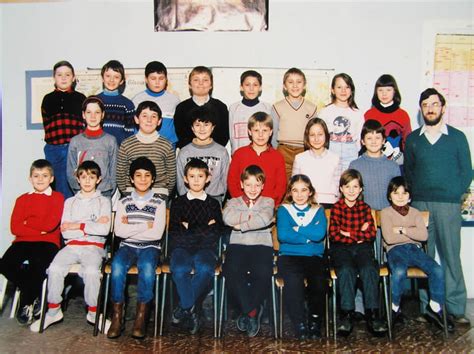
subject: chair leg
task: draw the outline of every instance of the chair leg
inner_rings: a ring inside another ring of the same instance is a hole
[[[443,317],[443,325],[444,329],[443,331],[444,339],[446,340],[448,338],[447,321],[447,313],[445,304],[442,305]]]
[[[111,273],[107,273],[109,274],[106,274],[105,285],[105,291],[103,305],[103,310],[102,312],[103,316],[101,326],[101,333],[103,333],[105,332],[105,328],[107,311],[107,307],[109,292],[110,283],[111,279]]]
[[[100,310],[102,306],[102,299],[104,284],[104,273],[102,272],[100,285],[99,289],[97,302],[96,315],[93,332],[93,336],[97,336],[99,331],[99,326],[100,314]]]
[[[221,337],[222,335],[223,316],[224,310],[225,287],[225,278],[223,275],[221,281],[220,301],[219,308],[220,306],[219,313],[219,320],[218,337]]]
[[[43,282],[42,288],[41,303],[41,307],[40,324],[39,333],[42,333],[44,329],[44,325],[46,313],[47,305],[47,292],[48,278],[45,278]]]
[[[218,292],[218,276],[214,275],[213,304],[213,310],[214,314],[213,318],[214,322],[214,338],[218,338],[219,337],[218,324],[218,307],[219,309],[218,302],[219,295]]]
[[[166,301],[166,297],[167,277],[167,273],[163,274],[162,295],[161,303],[160,320],[160,325],[159,334],[161,337],[163,333],[164,315],[164,310]]]
[[[277,311],[276,295],[275,286],[275,279],[273,275],[272,278],[272,301],[273,319],[274,329],[274,333],[275,339],[278,339],[278,330]]]
[[[333,294],[332,305],[333,325],[333,334],[334,340],[337,340],[337,319],[336,302],[337,298],[336,289],[336,280],[333,280],[332,282]]]
[[[385,305],[386,314],[388,330],[388,335],[390,342],[392,339],[392,330],[391,311],[391,304],[389,301],[389,297],[388,290],[389,288],[387,283],[388,281],[387,277],[383,277],[383,286]]]
[[[330,327],[329,308],[329,295],[326,291],[325,298],[325,320],[326,334],[326,338],[329,338]]]
[[[0,293],[0,312],[2,311],[3,307],[4,300],[8,283],[8,282],[7,278],[0,274],[0,279],[4,280],[2,281],[3,285],[2,289]]]
[[[160,276],[158,275],[156,275],[155,284],[155,297],[154,316],[154,337],[156,337],[158,333],[158,322],[159,302],[159,284]]]
[[[283,338],[283,298],[283,287],[280,288],[279,310],[279,337],[282,338]]]
[[[19,305],[20,291],[17,287],[15,291],[15,292],[11,309],[10,315],[10,319],[14,318],[17,311],[18,305]]]

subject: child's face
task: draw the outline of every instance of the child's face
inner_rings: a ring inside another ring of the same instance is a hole
[[[77,179],[80,186],[81,192],[87,193],[91,193],[95,192],[97,185],[101,182],[101,178],[97,177],[97,175],[90,173],[86,171],[82,171],[78,178]]]
[[[212,89],[212,85],[210,76],[206,73],[195,73],[191,78],[190,82],[189,87],[192,92],[193,95],[199,97],[203,97],[209,95],[210,90]]]
[[[67,66],[61,66],[56,69],[54,73],[54,79],[56,88],[62,91],[66,91],[70,89],[72,86],[72,84],[75,79],[75,77],[72,70]]]
[[[210,175],[206,175],[206,171],[202,169],[196,168],[190,168],[187,172],[187,173],[184,177],[184,181],[188,184],[189,188],[192,192],[199,193],[203,191],[206,185],[210,180]]]
[[[143,195],[147,193],[150,189],[152,184],[153,184],[153,178],[151,172],[147,170],[143,169],[138,169],[130,179],[132,184],[134,185],[135,190],[139,195]]]
[[[157,128],[161,121],[157,112],[153,111],[148,108],[142,110],[139,116],[135,116],[135,122],[139,125],[139,129],[142,133],[147,134],[151,134],[156,131]]]
[[[356,202],[358,198],[362,191],[360,184],[358,179],[353,179],[353,180],[346,184],[341,187],[340,186],[340,191],[344,197],[345,201],[351,204]]]
[[[85,111],[83,111],[83,117],[86,122],[87,126],[89,129],[94,131],[100,129],[100,125],[102,120],[104,117],[105,112],[102,111],[100,107],[97,103],[88,103],[86,107]]]
[[[264,185],[260,180],[259,182],[255,176],[249,176],[248,178],[243,181],[241,181],[241,186],[245,195],[246,195],[249,199],[254,200],[259,197],[263,189]]]
[[[409,193],[407,192],[403,186],[399,186],[397,190],[390,193],[390,198],[393,204],[400,207],[407,205],[409,201],[410,197]]]
[[[319,124],[314,124],[310,129],[308,138],[311,148],[317,151],[320,151],[325,149],[326,136],[324,131],[321,125]]]
[[[158,93],[166,89],[167,83],[167,76],[163,73],[158,73],[154,72],[156,73],[150,73],[145,79],[146,84],[149,89],[154,92]]]
[[[292,98],[301,98],[304,90],[306,86],[306,83],[304,77],[298,74],[289,74],[284,83],[284,87],[288,93],[289,97]]]
[[[262,89],[261,85],[256,77],[249,76],[244,79],[244,80],[240,88],[243,93],[244,97],[245,98],[251,100],[255,99],[255,98],[259,97],[260,93],[261,93]]]
[[[254,125],[248,132],[251,138],[252,144],[258,147],[266,147],[268,144],[269,140],[272,135],[273,131],[271,128],[266,125],[259,122],[258,122],[254,124]]]
[[[388,104],[392,102],[394,98],[395,91],[393,87],[389,86],[385,86],[381,87],[378,87],[376,91],[377,93],[378,100],[383,104]]]
[[[33,170],[29,178],[30,181],[33,187],[36,192],[41,193],[45,191],[50,185],[54,180],[54,176],[53,176],[48,168],[43,168],[39,169],[33,169]]]
[[[106,89],[110,91],[114,91],[118,89],[120,85],[122,85],[124,81],[124,79],[120,73],[109,68],[104,73],[102,79],[103,79],[103,83]]]
[[[210,138],[215,127],[211,122],[204,122],[197,120],[192,124],[192,130],[197,139],[201,141],[206,141]]]
[[[302,181],[298,181],[293,184],[293,185],[291,189],[291,195],[293,202],[297,205],[303,205],[308,203],[310,197],[312,197],[311,192],[307,184]]]
[[[331,90],[331,91],[336,98],[336,102],[343,103],[347,103],[352,94],[352,91],[349,85],[347,85],[345,81],[341,78],[337,78],[334,86]]]
[[[373,154],[377,154],[381,153],[382,147],[385,141],[381,133],[371,132],[370,132],[366,134],[362,140],[362,143],[366,148],[369,153]]]

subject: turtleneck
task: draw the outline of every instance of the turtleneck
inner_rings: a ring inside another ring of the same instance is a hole
[[[406,216],[408,214],[409,210],[409,206],[408,204],[403,206],[397,206],[393,204],[392,203],[392,208],[396,211],[403,216]]]
[[[391,105],[387,106],[382,105],[380,101],[376,100],[373,100],[372,103],[376,109],[383,113],[392,113],[396,111],[399,107],[399,104],[398,104],[394,102]]]
[[[154,142],[158,139],[159,135],[157,131],[154,132],[150,134],[145,134],[143,133],[139,130],[136,135],[137,139],[141,142],[145,144],[150,144]]]
[[[84,132],[84,133],[87,137],[94,138],[100,137],[103,133],[103,129],[101,128],[97,130],[91,130],[88,128],[86,128]]]
[[[252,107],[258,104],[259,102],[258,96],[257,98],[253,99],[248,99],[244,98],[243,97],[242,102],[245,106]]]
[[[153,97],[159,97],[163,95],[166,91],[165,89],[159,92],[155,92],[150,90],[149,88],[145,88],[147,89],[145,90],[147,94]]]
[[[105,88],[104,87],[103,94],[106,96],[118,96],[120,93],[118,89],[112,91],[108,90]]]

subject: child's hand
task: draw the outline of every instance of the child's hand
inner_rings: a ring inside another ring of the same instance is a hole
[[[126,216],[122,216],[121,221],[123,224],[128,224],[128,217]]]
[[[361,230],[361,231],[365,231],[364,232],[368,229],[369,225],[369,224],[370,223],[366,222],[362,225]]]
[[[147,222],[148,229],[149,229],[153,228],[154,222],[150,221]]]
[[[109,222],[110,218],[107,216],[102,216],[95,221],[98,223],[105,224]]]
[[[340,234],[346,237],[350,237],[350,232],[346,231],[340,230]]]
[[[208,224],[208,225],[212,225],[216,223],[215,219],[213,219],[209,221]]]
[[[406,229],[403,227],[393,227],[393,232],[397,234],[405,234]]]
[[[61,231],[79,230],[80,228],[80,223],[64,222],[65,223],[61,224]]]
[[[241,230],[241,225],[239,224],[235,225],[234,224],[233,229],[239,231]]]
[[[184,222],[184,220],[181,224],[186,228],[184,229],[188,229],[189,227],[189,223],[188,222]]]

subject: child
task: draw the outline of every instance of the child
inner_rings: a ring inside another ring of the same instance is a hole
[[[375,84],[374,92],[372,100],[372,108],[367,111],[364,116],[365,120],[372,119],[379,121],[384,126],[387,136],[383,151],[384,155],[398,164],[403,166],[403,154],[405,141],[409,133],[411,133],[411,127],[410,118],[406,111],[400,108],[401,96],[395,78],[387,73],[378,78]]]
[[[83,94],[73,90],[77,84],[73,67],[68,61],[60,61],[53,66],[53,74],[55,85],[55,90],[44,97],[41,105],[41,109],[45,134],[45,140],[46,144],[44,150],[46,160],[50,161],[53,167],[55,178],[55,189],[63,194],[66,199],[72,196],[72,192],[69,187],[66,173],[67,157],[68,148],[71,138],[82,132],[84,126],[81,111],[83,102],[86,98]]]
[[[257,165],[264,171],[266,178],[266,182],[263,187],[262,195],[273,199],[276,207],[278,206],[283,198],[286,188],[286,176],[282,172],[285,167],[284,159],[281,153],[273,148],[269,142],[273,132],[273,122],[272,118],[269,114],[262,112],[255,112],[249,119],[247,127],[249,136],[251,137],[251,144],[240,148],[234,153],[231,161],[227,180],[228,190],[232,198],[242,197],[243,193],[241,186],[240,176],[245,168],[251,165]]]
[[[330,137],[326,123],[321,118],[313,118],[307,122],[304,134],[304,145],[306,151],[295,156],[292,172],[292,175],[303,174],[309,177],[313,186],[318,192],[318,203],[328,209],[337,201],[338,197],[339,164],[340,156],[329,150]]]
[[[427,306],[425,316],[429,321],[434,323],[441,328],[444,328],[442,312],[442,306],[445,302],[445,288],[443,271],[441,266],[421,249],[421,242],[426,241],[429,236],[421,213],[416,209],[409,206],[410,196],[410,189],[404,177],[398,176],[390,181],[387,191],[387,198],[392,205],[382,210],[381,215],[381,223],[384,242],[384,246],[387,252],[388,263],[391,274],[392,304],[392,318],[396,322],[401,319],[400,301],[408,267],[415,266],[421,269],[428,275],[431,300]],[[449,332],[454,330],[454,323],[448,318],[447,324]]]
[[[40,303],[38,299],[41,295],[42,283],[46,275],[46,270],[60,248],[60,224],[64,201],[63,195],[52,190],[50,185],[54,180],[54,171],[50,162],[42,158],[33,162],[31,166],[29,179],[33,188],[31,192],[24,194],[17,198],[11,217],[11,232],[16,238],[0,260],[0,272],[21,291],[20,302],[20,309],[17,314],[17,320],[20,325],[29,325],[33,319],[33,314],[38,318],[40,314]],[[28,261],[28,268],[23,266],[24,261]]]
[[[216,120],[213,112],[207,106],[201,106],[192,110],[191,115],[191,120],[192,130],[195,136],[191,143],[180,149],[177,159],[177,188],[179,196],[187,193],[189,189],[185,187],[184,178],[184,169],[186,164],[190,159],[195,158],[203,160],[208,166],[211,178],[209,184],[206,188],[206,193],[219,201],[221,205],[224,199],[227,188],[227,176],[229,165],[229,156],[226,148],[215,142],[211,136],[214,129]]]
[[[79,263],[81,267],[79,274],[84,279],[84,298],[88,308],[86,319],[89,324],[95,324],[98,296],[101,280],[101,266],[104,255],[105,257],[104,245],[110,230],[111,216],[111,203],[109,198],[103,197],[96,187],[101,181],[101,171],[99,165],[92,161],[85,161],[77,167],[76,176],[81,190],[74,196],[66,200],[61,223],[61,232],[66,244],[56,255],[48,269],[48,309],[44,321],[44,329],[63,319],[63,314],[61,309],[62,295],[64,288],[64,280],[68,273],[71,265]],[[39,319],[30,326],[30,331],[39,332],[41,320]]]
[[[152,190],[160,195],[161,198],[167,200],[171,194],[175,185],[176,177],[176,155],[171,143],[157,132],[157,127],[161,124],[162,118],[162,114],[160,109],[156,103],[151,101],[144,101],[139,104],[136,111],[135,121],[139,127],[139,131],[135,135],[124,140],[119,149],[117,161],[117,185],[122,195],[131,192],[132,188],[131,181],[127,174],[133,161],[139,157],[144,156],[148,157],[154,164],[157,172],[156,178],[153,178]]]
[[[241,175],[241,187],[243,191],[243,196],[229,200],[223,212],[223,219],[225,224],[233,228],[230,238],[230,243],[226,250],[226,260],[224,266],[224,270],[229,291],[237,300],[241,313],[237,321],[237,328],[251,337],[257,336],[260,328],[260,322],[263,310],[263,302],[271,285],[273,250],[271,227],[274,217],[274,202],[272,198],[260,196],[265,182],[265,175],[262,169],[254,164],[245,168]]]
[[[330,150],[334,152],[340,156],[340,161],[338,174],[340,175],[343,171],[347,169],[351,161],[356,160],[360,146],[359,137],[364,119],[355,102],[355,87],[352,78],[343,72],[334,76],[331,85],[331,98],[332,102],[319,113],[319,117],[325,121],[328,127],[331,137]]]
[[[197,333],[200,327],[199,315],[197,309],[202,298],[208,291],[215,272],[217,242],[222,233],[222,217],[220,205],[218,201],[208,196],[204,190],[205,186],[210,180],[209,170],[206,163],[198,159],[191,159],[186,165],[184,171],[184,181],[189,185],[189,192],[179,197],[172,202],[170,213],[169,234],[171,246],[171,255],[170,266],[173,280],[175,284],[179,299],[179,304],[173,311],[172,320],[174,324],[182,324],[193,334]],[[190,274],[194,268],[194,275]]]
[[[309,119],[316,117],[316,112],[317,108],[315,104],[309,101],[305,100],[306,86],[306,78],[303,72],[299,69],[295,68],[291,68],[284,74],[283,81],[283,92],[286,98],[275,103],[272,108],[272,114],[275,127],[277,133],[278,149],[284,157],[286,176],[288,180],[291,176],[293,162],[296,155],[304,151],[303,144],[304,131]]]
[[[240,79],[240,92],[243,97],[242,101],[233,103],[229,108],[229,121],[231,150],[232,154],[239,148],[248,145],[250,142],[247,126],[249,117],[253,114],[260,111],[270,114],[271,112],[271,105],[265,102],[260,101],[259,98],[262,92],[262,78],[261,74],[253,70],[249,70],[242,73]],[[277,146],[273,144],[275,148]]]
[[[152,189],[153,183],[157,175],[155,166],[151,160],[145,157],[139,157],[131,163],[129,171],[130,180],[134,187],[131,195],[120,200],[115,219],[115,235],[123,239],[112,261],[111,288],[111,296],[113,307],[112,323],[107,334],[107,338],[116,338],[120,336],[123,329],[123,320],[124,296],[127,274],[130,267],[136,263],[138,270],[137,299],[136,315],[132,331],[132,338],[143,339],[146,334],[146,319],[150,303],[153,299],[156,270],[160,254],[160,242],[166,223],[166,209],[165,202]]]
[[[188,81],[190,93],[192,97],[182,102],[176,107],[175,118],[175,126],[178,139],[177,147],[181,148],[190,143],[194,137],[190,123],[190,114],[193,108],[204,105],[208,106],[210,110],[213,110],[216,118],[216,125],[212,135],[213,138],[219,145],[226,146],[229,139],[229,115],[226,104],[217,99],[211,97],[213,86],[213,75],[209,68],[202,66],[194,67],[189,75]]]
[[[277,214],[277,227],[280,244],[278,263],[278,270],[285,282],[283,298],[296,332],[297,338],[302,340],[307,338],[316,339],[321,338],[321,327],[327,283],[326,268],[324,253],[324,240],[327,228],[327,223],[324,211],[316,202],[317,196],[315,190],[307,176],[299,174],[293,176],[290,181],[284,204],[279,207]],[[305,316],[305,298],[308,302],[308,316]],[[307,283],[305,287],[305,278]]]
[[[375,335],[379,336],[386,333],[386,325],[377,318],[379,295],[379,271],[374,255],[373,243],[376,233],[370,207],[362,200],[363,182],[362,177],[357,170],[349,169],[341,175],[339,186],[341,197],[334,205],[331,212],[329,235],[331,242],[330,252],[332,261],[336,269],[338,280],[338,292],[340,296],[341,315],[338,324],[338,333],[344,336],[349,335],[353,328],[352,324],[357,274],[359,274],[362,284],[366,317],[368,329]]]
[[[86,123],[86,128],[84,132],[75,136],[71,140],[68,151],[67,166],[67,174],[70,187],[76,194],[80,188],[76,168],[84,161],[93,161],[98,164],[101,170],[101,174],[100,183],[97,188],[102,195],[110,198],[116,189],[116,158],[118,149],[115,137],[105,132],[101,127],[104,117],[105,111],[105,107],[103,103],[98,97],[90,96],[84,101],[82,109],[83,117]]]
[[[122,144],[122,141],[130,136],[134,134],[134,123],[133,118],[135,114],[135,107],[132,101],[123,95],[126,86],[125,79],[125,70],[123,65],[117,60],[110,60],[101,68],[101,74],[103,85],[103,91],[96,96],[103,102],[105,109],[105,116],[103,122],[103,128],[105,132],[115,137],[118,145]]]
[[[161,62],[153,61],[147,64],[145,68],[145,77],[146,89],[136,95],[133,99],[133,103],[137,106],[144,101],[153,101],[159,106],[162,112],[162,124],[159,131],[161,136],[169,140],[175,149],[178,139],[175,130],[174,118],[176,106],[180,103],[180,99],[177,96],[166,90],[168,85],[167,68]]]

